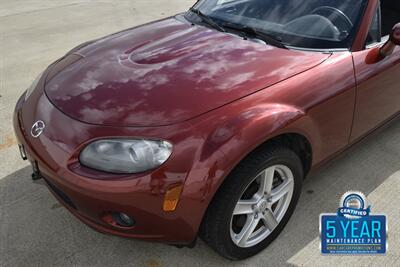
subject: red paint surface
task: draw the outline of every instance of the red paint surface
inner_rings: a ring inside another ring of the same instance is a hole
[[[235,166],[257,146],[281,134],[294,133],[304,136],[312,146],[312,168],[341,151],[389,118],[397,114],[400,92],[395,83],[400,55],[398,48],[392,56],[380,61],[367,60],[369,52],[357,47],[360,37],[356,40],[353,52],[337,52],[329,54],[278,49],[200,27],[182,23],[174,19],[168,19],[113,35],[76,51],[74,55],[51,66],[34,92],[25,103],[22,99],[18,102],[14,118],[14,126],[19,143],[24,145],[31,159],[36,159],[45,178],[70,197],[78,209],[68,209],[80,219],[99,231],[124,236],[184,244],[190,243],[195,237],[204,214],[217,189]],[[173,153],[167,162],[156,170],[137,175],[116,175],[96,171],[83,167],[77,160],[81,149],[92,140],[108,137],[135,137],[165,139],[173,144]],[[183,183],[184,187],[176,212],[166,212],[162,210],[165,192],[172,186]],[[110,223],[109,211],[122,211],[134,217],[138,224],[130,229],[122,229]],[[43,120],[47,125],[40,138],[32,138],[28,132],[36,120]],[[369,5],[358,36],[363,36],[372,14],[374,0]]]
[[[167,125],[184,121],[224,105],[307,70],[323,62],[329,56],[319,53],[309,53],[291,50],[286,50],[247,41],[239,37],[222,33],[200,26],[194,26],[172,18],[117,34],[92,44],[77,52],[82,55],[82,59],[66,67],[63,72],[47,81],[46,92],[52,102],[64,112],[74,118],[88,123],[117,126],[154,126]]]

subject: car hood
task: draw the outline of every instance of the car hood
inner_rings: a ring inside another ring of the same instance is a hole
[[[187,120],[263,89],[285,79],[310,69],[324,61],[330,55],[281,49],[240,38],[231,34],[223,33],[200,26],[193,26],[189,23],[173,18],[169,18],[118,33],[98,40],[82,48],[78,48],[66,56],[62,61],[52,67],[46,81],[45,91],[51,102],[62,111],[73,118],[88,123],[115,126],[154,126],[167,125]]]

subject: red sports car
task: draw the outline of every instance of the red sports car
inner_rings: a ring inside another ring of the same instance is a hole
[[[199,0],[188,12],[120,32],[79,46],[48,67],[18,101],[15,112],[14,125],[22,157],[32,162],[34,179],[44,179],[50,191],[76,217],[100,232],[179,245],[193,245],[198,235],[223,256],[235,260],[252,256],[268,246],[280,233],[292,214],[298,201],[304,177],[313,169],[396,117],[400,110],[400,48],[400,23],[400,2],[396,0],[286,0]]]

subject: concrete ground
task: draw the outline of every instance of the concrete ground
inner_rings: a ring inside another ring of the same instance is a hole
[[[267,250],[248,260],[233,263],[220,257],[200,241],[194,249],[179,249],[166,245],[130,240],[99,234],[78,221],[58,204],[41,182],[33,183],[30,179],[30,167],[19,158],[11,123],[12,112],[17,99],[41,70],[77,44],[126,28],[183,11],[193,4],[195,0],[104,0],[100,1],[82,0],[0,0],[0,230],[0,266],[153,266],[301,266],[370,266],[400,266],[400,193],[400,121],[352,149],[305,181],[304,192],[294,216],[282,234]],[[334,212],[338,206],[340,196],[347,190],[359,190],[366,193],[375,211],[387,213],[389,221],[389,251],[386,256],[340,257],[321,256],[319,252],[318,214],[325,212]]]

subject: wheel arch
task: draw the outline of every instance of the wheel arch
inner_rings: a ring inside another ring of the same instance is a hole
[[[301,162],[303,169],[303,178],[310,171],[312,164],[312,147],[310,141],[303,135],[299,133],[293,132],[289,132],[287,133],[279,134],[265,141],[257,146],[252,150],[233,167],[220,184],[209,201],[203,217],[199,226],[200,232],[203,227],[203,223],[206,217],[206,215],[212,204],[225,183],[229,182],[229,178],[231,173],[235,171],[235,169],[239,167],[239,165],[254,154],[262,150],[279,147],[284,147],[289,149],[295,153],[299,158]]]
[[[210,201],[210,204],[215,196],[215,195],[223,184],[228,181],[230,173],[231,173],[244,161],[254,153],[255,153],[261,149],[267,149],[273,146],[281,146],[286,147],[296,153],[302,162],[304,177],[308,174],[311,169],[313,156],[313,149],[311,143],[308,138],[304,135],[296,132],[288,132],[286,133],[281,133],[266,140],[254,148],[250,151],[241,159],[235,165],[226,175],[223,180],[218,187]]]
[[[288,147],[290,149],[298,155],[301,161],[303,166],[304,176],[306,176],[310,170],[312,165],[312,157],[313,153],[311,144],[309,140],[303,135],[298,133],[290,132],[292,133],[287,133],[276,136],[264,142],[261,146],[276,145],[280,145]]]
[[[224,184],[228,181],[231,174],[247,158],[260,149],[264,149],[273,145],[279,145],[287,147],[298,155],[302,163],[303,171],[305,175],[310,171],[313,162],[313,144],[315,144],[316,125],[313,120],[309,118],[305,112],[297,107],[289,105],[279,104],[262,104],[261,106],[254,105],[247,109],[240,110],[240,113],[223,120],[215,120],[215,124],[207,125],[212,129],[208,135],[203,146],[200,150],[200,159],[211,159],[206,165],[212,167],[202,178],[198,179],[196,183],[192,181],[185,186],[184,194],[185,198],[196,199],[201,202],[196,223],[199,227],[201,225],[207,212]],[[200,190],[194,188],[201,184]],[[304,127],[304,120],[306,127]]]

